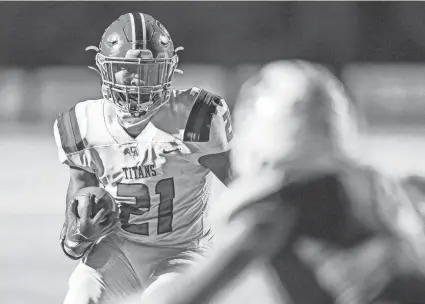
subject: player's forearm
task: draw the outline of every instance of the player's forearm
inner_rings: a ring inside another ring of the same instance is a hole
[[[77,192],[79,190],[76,186],[75,183],[70,182],[67,189],[65,207],[65,217],[63,225],[61,230],[60,237],[61,240],[65,237],[66,231],[68,224],[67,217],[67,213],[69,209],[69,206],[71,202],[73,194]]]
[[[86,186],[84,182],[80,182],[75,180],[71,178],[67,189],[65,207],[65,218],[64,225],[62,229],[61,236],[62,238],[62,233],[64,229],[64,226],[66,229],[67,221],[67,216],[66,216],[69,209],[70,203],[71,205],[73,195],[78,191]]]
[[[69,207],[72,201],[72,197],[73,197],[75,193],[83,188],[91,186],[98,186],[99,183],[96,177],[92,174],[88,172],[84,171],[80,169],[71,167],[70,170],[70,179],[67,190],[66,197],[65,218],[63,226],[60,235],[61,240],[64,238],[67,226],[68,225],[67,220],[67,212],[69,212]]]
[[[60,241],[62,249],[67,257],[71,258],[72,259],[77,259],[82,255],[80,254],[75,252],[72,248],[73,248],[75,244],[69,243],[69,240],[66,240],[66,235],[68,227],[68,212],[70,212],[70,205],[72,201],[72,198],[75,193],[82,188],[83,188],[83,184],[76,183],[71,180],[73,179],[71,179],[68,186],[66,197],[65,219],[61,230],[60,237]]]

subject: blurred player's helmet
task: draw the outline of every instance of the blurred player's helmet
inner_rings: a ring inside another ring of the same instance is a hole
[[[129,113],[133,116],[140,117],[157,109],[170,98],[172,78],[179,60],[176,53],[180,48],[175,49],[170,35],[166,29],[160,22],[149,15],[141,13],[129,13],[121,16],[106,29],[101,39],[99,47],[90,47],[86,48],[97,51],[96,64],[99,69],[102,80],[102,93],[105,99],[113,103],[122,110]]]
[[[291,165],[308,166],[329,160],[329,156],[336,157],[343,155],[350,157],[357,155],[356,150],[359,146],[356,141],[357,135],[357,117],[353,111],[351,102],[344,90],[342,83],[323,66],[302,61],[277,61],[269,64],[262,68],[260,72],[245,83],[240,92],[234,111],[235,131],[236,135],[232,150],[232,164],[236,175],[257,174],[259,169],[266,167],[276,167],[282,165],[287,169]]]

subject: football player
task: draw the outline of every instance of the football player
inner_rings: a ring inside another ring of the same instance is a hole
[[[211,256],[166,293],[155,299],[155,304],[202,304],[239,274],[251,261],[266,261],[276,274],[276,283],[290,300],[284,303],[305,304],[327,304],[331,303],[364,304],[379,298],[403,300],[410,303],[424,303],[423,287],[425,268],[425,236],[423,222],[419,214],[396,182],[382,175],[370,165],[363,164],[357,132],[358,120],[341,83],[324,67],[301,61],[281,61],[268,64],[242,88],[235,110],[235,131],[237,135],[232,147],[232,167],[238,177],[223,195],[220,202],[214,205],[224,227],[219,230],[215,249]],[[257,303],[268,296],[257,289],[252,295]],[[388,286],[392,286],[391,292],[385,292]]]
[[[75,212],[75,208],[68,208],[76,191],[89,186],[101,186],[111,194],[120,208],[119,222],[110,234],[101,234],[95,242],[78,244],[67,236],[68,225],[76,225],[76,220],[65,221],[61,235],[61,244],[67,256],[80,261],[70,278],[65,304],[113,303],[144,290],[143,297],[147,298],[184,268],[201,258],[211,246],[213,234],[207,215],[213,174],[225,184],[229,183],[229,151],[233,133],[229,109],[226,103],[220,96],[202,89],[173,90],[171,86],[173,75],[177,71],[178,56],[169,32],[159,21],[144,13],[129,13],[121,16],[106,29],[101,39],[99,47],[88,47],[97,53],[95,59],[102,81],[101,88],[103,99],[82,101],[58,117],[54,124],[54,134],[61,162],[70,167],[70,179],[67,194],[67,213]],[[99,236],[99,225],[93,222],[93,233]],[[79,215],[72,214],[66,218],[76,219]]]

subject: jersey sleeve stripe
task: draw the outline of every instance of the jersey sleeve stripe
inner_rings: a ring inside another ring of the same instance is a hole
[[[82,140],[81,135],[79,131],[77,120],[75,112],[75,106],[68,111],[60,115],[57,120],[57,125],[62,147],[66,154],[72,153],[80,151],[84,149],[84,144]]]
[[[74,136],[75,144],[77,151],[81,151],[85,149],[85,145],[82,139],[79,126],[78,127],[78,122],[77,120],[75,107],[72,107],[70,111],[70,121]]]
[[[65,112],[58,117],[57,121],[58,121],[57,125],[62,147],[64,151],[66,154],[75,152],[76,150],[76,146],[74,150],[73,140],[73,136],[72,131],[70,126],[69,113],[70,112]]]
[[[210,131],[212,119],[213,116],[216,111],[216,105],[213,99],[214,97],[209,94],[205,90],[201,90],[197,98],[189,116],[186,126],[183,139],[184,141],[199,142],[208,142],[209,140]]]

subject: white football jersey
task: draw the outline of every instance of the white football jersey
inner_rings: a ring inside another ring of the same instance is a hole
[[[204,90],[194,88],[180,91],[174,90],[169,101],[154,116],[141,133],[135,138],[131,137],[118,122],[114,105],[104,99],[83,101],[59,116],[54,125],[54,132],[59,154],[60,161],[72,167],[78,167],[95,174],[105,189],[112,194],[121,208],[120,223],[117,232],[134,241],[149,245],[162,246],[197,246],[201,240],[209,240],[212,236],[211,226],[207,216],[207,205],[211,190],[212,172],[198,163],[200,156],[228,151],[233,134],[228,106],[223,99]]]

